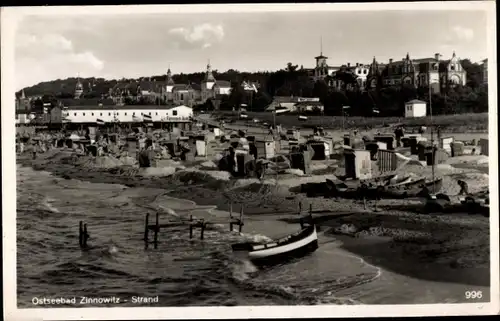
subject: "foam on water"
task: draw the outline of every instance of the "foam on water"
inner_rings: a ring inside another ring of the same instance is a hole
[[[143,228],[144,208],[134,205],[137,198],[159,195],[151,206],[162,211],[161,217],[185,218],[192,214],[200,218],[211,219],[229,218],[229,214],[218,210],[213,206],[197,206],[194,202],[172,198],[164,195],[158,190],[125,188],[102,184],[82,183],[65,180],[71,188],[52,183],[53,177],[23,168],[18,171],[27,179],[19,188],[18,225],[25,227],[19,237],[18,290],[20,305],[28,305],[31,297],[42,290],[47,294],[72,293],[76,291],[107,293],[125,292],[153,295],[163,292],[161,301],[164,306],[222,304],[230,303],[235,304],[295,304],[299,303],[314,304],[334,303],[339,304],[348,304],[349,300],[336,298],[336,292],[347,287],[355,287],[378,278],[381,270],[356,257],[347,258],[337,253],[338,244],[329,240],[323,233],[319,233],[321,248],[311,255],[286,265],[280,265],[268,270],[260,270],[247,260],[232,253],[230,244],[243,241],[266,242],[275,237],[295,231],[297,227],[273,220],[245,221],[245,233],[229,232],[227,224],[213,224],[205,233],[205,238],[202,242],[196,236],[191,240],[186,226],[167,228],[159,233],[160,242],[158,250],[143,250]],[[88,223],[91,249],[86,254],[79,251],[77,241],[77,220],[84,220]],[[54,214],[62,214],[56,217],[33,215],[22,210],[30,207],[25,202],[37,202]],[[33,198],[25,198],[34,192],[44,194]],[[348,282],[342,282],[342,275],[350,275]],[[59,208],[64,208],[64,213],[59,213]],[[35,251],[35,256],[26,254]]]

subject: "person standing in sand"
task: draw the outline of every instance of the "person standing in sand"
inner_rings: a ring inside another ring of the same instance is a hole
[[[457,182],[460,187],[460,191],[459,191],[458,195],[469,195],[468,185],[465,181],[461,180],[457,180],[459,181]]]
[[[139,155],[139,166],[143,168],[151,167],[152,161],[154,160],[155,154],[153,148],[153,143],[152,139],[146,139],[145,145],[145,149],[140,152]]]

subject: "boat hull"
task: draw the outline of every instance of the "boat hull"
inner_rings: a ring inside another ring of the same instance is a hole
[[[319,246],[317,239],[312,242],[288,252],[285,252],[266,257],[253,258],[249,257],[249,260],[254,264],[262,267],[267,266],[271,266],[286,263],[292,260],[304,257],[312,253],[317,250]]]
[[[232,246],[234,252],[244,253],[244,256],[254,264],[260,266],[274,265],[287,262],[293,259],[303,257],[315,251],[318,247],[318,240],[315,226],[309,227],[313,231],[292,242],[280,244],[276,245],[276,242],[258,245],[244,244],[236,244]],[[259,248],[255,250],[254,249],[250,250],[249,248]]]

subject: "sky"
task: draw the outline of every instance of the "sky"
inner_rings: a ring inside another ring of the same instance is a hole
[[[349,63],[370,63],[375,55],[378,62],[385,63],[391,58],[398,61],[409,53],[411,58],[433,57],[438,52],[446,59],[455,51],[458,57],[479,61],[487,57],[486,11],[455,11],[449,10],[435,11],[406,11],[349,11],[226,13],[169,13],[122,15],[25,15],[18,24],[15,33],[15,69],[17,90],[40,82],[71,77],[102,77],[107,79],[132,78],[165,74],[169,66],[174,74],[204,71],[209,60],[213,69],[221,71],[232,69],[243,71],[277,70],[285,67],[287,62],[312,68],[322,47],[323,54],[329,57],[328,64],[334,66]]]

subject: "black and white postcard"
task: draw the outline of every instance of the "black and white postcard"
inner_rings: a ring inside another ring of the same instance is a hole
[[[406,3],[112,6],[80,7],[10,7],[1,9],[2,72],[2,171],[4,279],[4,309],[8,320],[146,319],[219,318],[477,315],[499,313],[499,280],[497,112],[496,13],[494,1]]]

